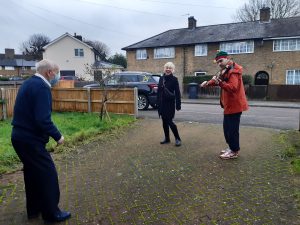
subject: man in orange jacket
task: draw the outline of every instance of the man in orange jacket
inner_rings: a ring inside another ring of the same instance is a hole
[[[216,55],[215,60],[218,65],[221,69],[219,75],[215,76],[209,81],[204,81],[201,85],[201,87],[212,86],[220,86],[221,90],[220,102],[221,106],[224,110],[223,129],[224,135],[228,148],[221,150],[220,155],[220,159],[233,159],[238,157],[239,152],[240,148],[239,141],[239,131],[240,119],[242,112],[248,110],[248,105],[246,97],[243,83],[242,78],[242,67],[230,59],[227,52],[219,51]]]

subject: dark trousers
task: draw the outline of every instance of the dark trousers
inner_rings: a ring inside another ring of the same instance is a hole
[[[239,112],[241,113],[230,114],[224,115],[223,124],[223,129],[224,135],[226,142],[231,150],[234,151],[238,151],[240,150],[239,137],[239,129],[241,114],[243,113]]]
[[[49,218],[59,211],[58,205],[60,196],[60,193],[57,172],[53,161],[50,155],[45,148],[45,144],[30,144],[25,142],[14,140],[12,138],[12,144],[18,156],[22,162],[24,167],[23,167],[26,197],[26,202],[27,214],[28,216],[40,213],[41,211],[43,219]]]
[[[179,135],[177,127],[171,118],[166,118],[162,117],[163,128],[165,136],[165,139],[169,141],[170,139],[169,131],[169,127],[170,127],[174,135],[175,139],[181,140]]]

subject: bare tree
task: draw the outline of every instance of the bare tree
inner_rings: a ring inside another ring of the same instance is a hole
[[[298,16],[300,15],[300,1],[298,0],[249,0],[247,4],[246,2],[242,7],[239,8],[234,16],[234,20],[238,22],[242,22],[255,21],[259,19],[260,9],[264,7],[269,7],[271,12],[271,18],[277,19],[278,18],[284,18]]]
[[[50,38],[42,34],[34,34],[30,36],[28,40],[22,43],[21,48],[20,50],[24,53],[26,58],[28,59],[35,60],[40,60],[44,57],[42,57],[43,47],[49,43],[50,42]]]
[[[108,46],[106,44],[99,41],[97,41],[85,40],[84,42],[93,47],[97,52],[100,58],[100,60],[106,61],[108,56],[110,52],[110,50]]]
[[[103,68],[105,67],[100,64],[96,66],[95,66],[91,64],[85,64],[85,73],[94,76],[94,80],[99,84],[100,88],[102,91],[101,108],[99,117],[102,121],[105,115],[107,117],[110,122],[111,120],[108,113],[106,105],[108,100],[115,98],[117,94],[116,95],[117,92],[113,95],[108,96],[108,91],[105,84],[108,80],[112,79],[113,75],[116,70],[117,69],[113,67],[108,69],[109,68]],[[104,73],[102,72],[105,71]]]

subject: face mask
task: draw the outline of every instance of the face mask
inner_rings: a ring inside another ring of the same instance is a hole
[[[55,77],[51,80],[50,79],[50,83],[52,87],[56,85],[58,82],[60,78],[60,73],[59,71],[56,75],[55,73]]]

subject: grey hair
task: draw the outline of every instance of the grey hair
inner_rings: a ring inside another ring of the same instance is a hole
[[[41,74],[43,74],[49,70],[55,70],[59,71],[59,66],[55,63],[49,60],[44,59],[44,60],[39,61],[36,65],[36,71]]]
[[[175,66],[172,62],[168,62],[164,65],[164,69],[168,68],[166,67],[172,68],[173,72],[175,71]]]

